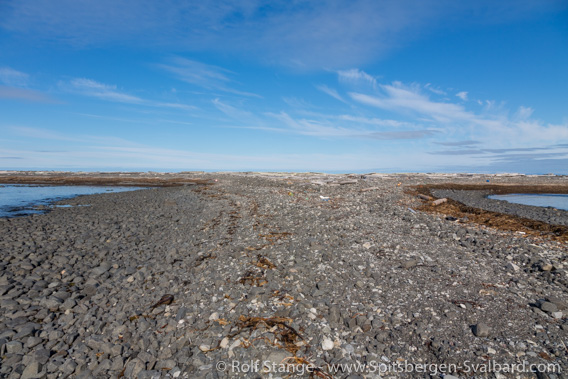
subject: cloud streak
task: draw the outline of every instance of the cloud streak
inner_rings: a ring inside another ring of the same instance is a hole
[[[433,129],[411,130],[383,131],[371,130],[367,129],[346,124],[339,126],[336,124],[332,124],[323,119],[297,119],[282,111],[280,114],[268,114],[283,123],[287,129],[280,129],[281,131],[286,132],[322,138],[351,138],[377,140],[399,140],[422,139],[434,136],[438,131]],[[334,118],[338,121],[342,116]]]
[[[377,79],[363,71],[356,69],[351,69],[349,70],[342,70],[338,71],[338,77],[340,82],[354,84],[366,84],[371,86],[375,88],[377,84]]]
[[[319,85],[315,87],[322,92],[340,101],[345,103],[345,101],[342,97],[337,91],[337,90],[331,88],[326,85]]]
[[[465,101],[469,100],[468,99],[468,92],[464,91],[460,92],[455,95],[462,100]]]
[[[0,82],[8,86],[18,87],[22,87],[27,85],[29,81],[29,75],[23,72],[18,71],[13,69],[9,67],[0,67]]]
[[[379,96],[353,92],[349,93],[350,97],[357,102],[386,110],[404,113],[409,113],[427,117],[434,121],[445,123],[458,120],[461,121],[473,119],[473,115],[458,104],[432,101],[426,96],[418,92],[416,88],[411,88],[405,87],[401,82],[396,82],[391,85],[379,85],[383,93]]]
[[[134,104],[140,104],[144,103],[144,100],[138,97],[134,96],[118,91],[116,85],[111,85],[100,83],[90,79],[82,78],[75,78],[70,81],[69,86],[70,90],[74,91],[86,96],[95,97],[107,101]]]
[[[381,140],[398,140],[421,139],[433,136],[439,132],[438,130],[434,130],[426,129],[427,130],[405,131],[379,132],[372,132],[367,135],[369,138]]]
[[[469,146],[476,145],[480,144],[480,141],[470,140],[462,140],[464,141],[460,141],[440,142],[436,142],[437,144],[445,146],[456,146],[454,147],[463,146]]]
[[[116,85],[112,85],[101,83],[91,79],[83,78],[75,78],[68,82],[60,82],[59,87],[68,92],[75,93],[85,96],[92,97],[105,101],[129,104],[146,106],[167,108],[185,110],[185,111],[198,109],[194,106],[185,104],[154,101],[135,96],[119,90]]]
[[[521,147],[526,144],[549,143],[568,139],[568,124],[561,125],[547,124],[530,118],[533,108],[525,107],[520,107],[512,118],[507,116],[507,111],[501,106],[497,106],[491,101],[486,102],[487,106],[480,113],[469,110],[462,104],[435,100],[420,91],[420,87],[416,85],[409,86],[398,82],[390,84],[378,84],[377,91],[369,93],[357,92],[349,92],[350,98],[359,104],[395,113],[428,124],[444,129],[446,133],[454,133],[461,134],[465,129],[474,135],[475,139],[497,148],[503,148],[507,146],[494,146],[498,144],[506,144],[513,140]]]
[[[256,94],[231,88],[230,84],[234,81],[228,77],[235,74],[231,71],[212,65],[206,64],[192,60],[177,57],[172,59],[169,64],[158,64],[159,67],[175,75],[178,79],[190,84],[211,90],[218,90],[229,93],[243,96],[254,97],[262,97]]]

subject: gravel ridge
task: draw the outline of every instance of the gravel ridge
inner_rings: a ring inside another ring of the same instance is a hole
[[[303,369],[313,364],[316,377],[354,378],[373,377],[437,378],[444,374],[473,378],[472,365],[521,363],[557,365],[564,373],[568,368],[568,309],[567,246],[553,241],[532,239],[415,211],[421,201],[404,193],[405,186],[448,179],[416,175],[362,176],[296,176],[216,173],[202,176],[217,181],[214,185],[173,187],[76,197],[63,203],[88,207],[57,208],[48,214],[0,220],[0,376],[10,378],[166,378],[288,377],[289,373],[277,371],[283,363],[297,364],[285,367],[296,377],[311,377]],[[373,367],[393,367],[401,363],[456,366],[458,372],[412,372],[392,371],[382,375]],[[550,373],[525,373],[518,377],[563,378],[568,376]],[[340,370],[329,367],[338,364],[366,364],[366,369]],[[477,377],[512,377],[506,373],[476,373]],[[479,176],[454,179],[465,182],[480,180]]]

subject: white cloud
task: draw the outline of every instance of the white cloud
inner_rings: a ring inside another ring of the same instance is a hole
[[[433,87],[431,83],[428,83],[423,87],[434,93],[438,95],[446,95],[446,92],[438,88]]]
[[[400,126],[404,123],[398,123],[392,120],[367,119],[358,117],[353,117],[345,115],[339,116],[322,117],[319,119],[297,119],[284,112],[277,114],[268,114],[283,123],[288,129],[280,129],[280,131],[322,138],[350,138],[365,139],[388,140],[397,140],[420,139],[432,136],[439,131],[431,129],[393,130],[384,129],[384,127]],[[380,126],[380,129],[363,127],[363,124],[369,124],[373,126]],[[335,122],[326,121],[326,118],[335,120]],[[338,121],[344,121],[339,124]]]
[[[183,81],[203,87],[208,88],[219,88],[232,80],[227,77],[228,74],[234,74],[230,71],[216,66],[206,64],[192,60],[177,57],[172,59],[170,64],[161,64],[160,67],[175,74]]]
[[[462,140],[472,140],[479,141],[484,147],[481,156],[485,159],[490,152],[498,148],[512,149],[531,149],[539,145],[546,145],[568,140],[568,123],[560,124],[549,124],[531,118],[534,109],[527,107],[520,107],[511,118],[504,102],[486,101],[481,113],[466,109],[464,104],[434,101],[420,91],[420,87],[416,85],[407,86],[397,81],[390,85],[378,84],[379,92],[365,93],[354,92],[348,93],[352,99],[362,104],[388,111],[397,113],[413,121],[422,123],[442,132],[440,136]],[[454,150],[448,153],[455,154]]]
[[[23,72],[18,71],[13,69],[9,67],[0,67],[0,82],[8,86],[22,87],[27,85],[29,81],[29,75]]]
[[[418,114],[443,123],[459,120],[469,120],[473,118],[473,115],[465,110],[461,105],[450,103],[432,101],[426,96],[420,93],[417,88],[407,87],[401,83],[396,82],[391,85],[379,85],[383,92],[383,96],[375,96],[359,93],[350,93],[351,98],[361,103],[383,109],[392,111]]]
[[[82,78],[76,78],[71,80],[69,84],[71,90],[78,92],[84,95],[99,98],[103,100],[117,102],[136,104],[140,104],[145,101],[141,98],[118,91],[116,85],[111,85],[100,83],[90,79]]]
[[[316,88],[321,91],[338,100],[342,102],[346,102],[345,101],[337,91],[337,90],[331,88],[326,85],[320,85],[316,86]]]
[[[157,66],[172,73],[181,80],[187,83],[211,90],[218,90],[242,96],[257,97],[262,97],[256,94],[235,89],[228,85],[235,82],[227,75],[234,75],[233,72],[217,66],[205,64],[197,61],[177,57],[172,59],[169,64],[161,64]]]
[[[101,83],[91,79],[83,78],[75,78],[68,82],[60,82],[59,85],[62,89],[73,93],[77,93],[85,96],[94,97],[106,101],[146,106],[167,108],[185,110],[193,110],[197,108],[195,106],[179,103],[163,102],[145,99],[118,90],[116,85],[112,85]]]
[[[460,92],[455,95],[464,101],[467,101],[468,99],[468,92],[464,91]]]
[[[377,82],[375,78],[365,72],[355,68],[348,70],[342,70],[338,71],[338,77],[340,82],[348,83],[357,84],[365,83],[371,85],[373,88],[376,87]]]
[[[300,109],[305,109],[316,108],[316,106],[302,98],[294,97],[283,97],[282,99],[286,104],[292,108],[297,110]]]
[[[359,116],[347,115],[341,115],[336,117],[339,119],[345,121],[349,121],[362,124],[368,124],[377,126],[392,127],[396,128],[403,127],[415,127],[417,124],[396,120],[375,118],[371,118]]]
[[[256,118],[251,112],[240,109],[225,103],[220,100],[221,99],[215,98],[212,102],[216,108],[228,116],[235,119],[244,120],[249,120],[252,118]]]
[[[515,117],[518,119],[523,120],[530,118],[534,111],[531,107],[528,107],[520,106],[516,113]]]
[[[302,119],[296,120],[285,112],[282,112],[278,114],[267,114],[278,120],[291,129],[290,131],[298,134],[321,137],[345,137],[353,134],[353,131],[349,129],[330,125],[322,120],[316,120]]]
[[[370,138],[382,140],[403,140],[420,139],[432,136],[440,132],[439,131],[430,129],[425,130],[405,131],[378,132],[369,133],[368,136]]]

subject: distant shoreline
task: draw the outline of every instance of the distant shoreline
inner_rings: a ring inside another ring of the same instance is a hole
[[[140,186],[145,187],[158,186],[162,187],[187,185],[206,184],[207,180],[196,178],[193,173],[173,174],[149,173],[133,173],[111,172],[107,173],[97,172],[82,172],[78,173],[72,172],[29,171],[0,171],[0,183],[5,184],[27,184],[50,185],[94,185],[117,186]]]
[[[234,172],[220,171],[216,172],[194,171],[170,172],[93,172],[81,171],[77,172],[67,171],[22,171],[0,170],[0,184],[30,184],[53,185],[98,185],[121,186],[175,186],[199,184],[208,184],[211,179],[221,175],[249,176],[284,178],[300,178],[318,180],[322,179],[357,178],[398,178],[402,180],[406,177],[422,177],[432,179],[452,180],[457,179],[478,179],[483,182],[495,180],[502,178],[526,178],[545,179],[554,178],[559,179],[567,176],[550,174],[536,175],[514,173],[492,174],[460,173],[398,173],[334,174],[315,172]]]

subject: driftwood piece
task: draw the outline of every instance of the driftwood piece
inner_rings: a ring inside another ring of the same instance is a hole
[[[442,199],[438,199],[432,202],[434,203],[431,203],[435,206],[437,206],[446,202],[447,202],[448,199],[446,198],[440,198]]]
[[[356,180],[347,180],[343,181],[337,182],[337,184],[342,185],[352,184],[356,184],[359,182]]]
[[[361,189],[360,192],[365,192],[377,190],[380,188],[378,187],[369,187],[367,188]]]

